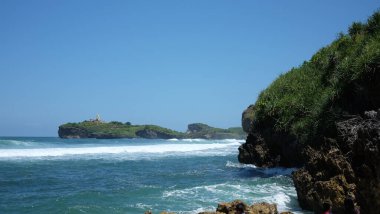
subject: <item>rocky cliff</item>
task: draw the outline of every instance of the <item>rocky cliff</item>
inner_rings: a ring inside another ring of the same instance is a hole
[[[250,131],[250,128],[252,124],[254,116],[254,112],[255,106],[253,105],[251,105],[243,112],[242,117],[242,124],[243,130],[247,133],[251,132]]]
[[[253,108],[246,110],[243,114],[243,118],[250,117],[243,124],[250,123],[250,127],[246,128],[249,132],[246,142],[239,149],[238,161],[264,167],[284,166],[289,167],[300,167],[293,175],[293,179],[301,207],[317,213],[321,211],[322,203],[328,201],[332,203],[333,213],[344,213],[344,201],[353,200],[363,213],[377,213],[380,208],[380,191],[379,187],[380,169],[379,149],[380,139],[379,113],[380,103],[380,13],[376,12],[366,23],[354,23],[350,28],[347,34],[341,34],[337,40],[317,52],[310,60],[282,75],[260,94]],[[247,114],[250,110],[254,113]]]
[[[321,145],[316,145],[305,148],[305,152],[308,159],[305,165],[293,174],[293,180],[296,187],[300,205],[305,208],[319,211],[322,203],[327,200],[332,202],[335,213],[344,213],[344,202],[347,197],[356,199],[357,204],[361,207],[362,213],[376,213],[380,206],[380,110],[367,112],[362,116],[355,116],[349,119],[337,122],[336,125],[337,134],[335,138],[326,138]]]

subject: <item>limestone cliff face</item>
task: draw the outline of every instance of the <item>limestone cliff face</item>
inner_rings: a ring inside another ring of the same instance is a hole
[[[90,134],[86,131],[88,130],[78,127],[70,127],[60,126],[58,132],[59,137],[62,138],[69,138],[67,139],[74,138],[89,138],[90,136]]]
[[[321,202],[327,199],[331,200],[334,205],[336,213],[342,213],[343,211],[345,197],[349,196],[354,197],[360,206],[363,213],[377,213],[380,208],[380,111],[367,112],[362,116],[356,116],[350,119],[344,120],[337,123],[337,134],[336,138],[328,139],[317,149],[310,147],[306,149],[307,154],[309,159],[304,167],[294,173],[293,178],[301,206],[311,209],[318,210]]]
[[[242,124],[243,130],[247,133],[249,133],[251,128],[254,116],[255,105],[250,105],[242,114]]]

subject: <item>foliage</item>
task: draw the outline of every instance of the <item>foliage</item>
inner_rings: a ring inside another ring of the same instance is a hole
[[[308,61],[284,74],[280,75],[268,88],[261,92],[255,104],[256,108],[254,122],[255,128],[272,128],[274,131],[288,133],[295,137],[302,143],[310,140],[323,130],[329,129],[340,115],[358,113],[366,110],[380,107],[380,20],[380,12],[376,12],[365,24],[353,23],[348,34],[342,34],[330,45],[321,49]]]

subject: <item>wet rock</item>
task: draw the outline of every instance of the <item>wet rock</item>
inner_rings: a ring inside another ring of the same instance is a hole
[[[277,205],[275,204],[271,204],[264,202],[260,203],[253,204],[250,208],[250,212],[253,214],[277,214]]]
[[[251,130],[251,132],[246,139],[246,143],[242,144],[239,148],[239,153],[238,158],[239,162],[249,164],[253,164],[260,167],[275,167],[279,166],[286,167],[291,167],[298,166],[302,163],[304,159],[300,150],[300,145],[294,139],[294,138],[283,133],[270,133],[264,130],[256,130]]]
[[[249,207],[248,205],[243,202],[239,200],[234,200],[236,201],[228,202],[219,203],[217,208],[216,211],[216,212],[223,213],[229,213],[233,214],[234,213],[238,213],[242,211],[244,211],[246,212]]]
[[[252,164],[252,163],[261,167],[273,167],[278,165],[279,160],[273,157],[273,154],[271,153],[269,148],[262,137],[258,134],[254,133],[247,136],[247,143],[242,144],[239,148],[239,153],[238,158],[239,162],[248,164]]]
[[[270,204],[265,202],[257,203],[256,203],[252,205],[248,205],[242,201],[240,200],[234,200],[236,201],[219,203],[217,208],[215,212],[203,212],[199,214],[238,214],[242,213],[251,214],[278,214],[277,208],[277,204]],[[291,214],[291,212],[281,212],[281,214]]]

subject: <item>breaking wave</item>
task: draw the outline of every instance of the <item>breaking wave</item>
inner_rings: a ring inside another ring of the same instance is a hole
[[[227,161],[225,166],[231,168],[250,169],[254,169],[265,174],[272,175],[291,175],[292,172],[296,170],[296,168],[286,168],[282,167],[268,168],[261,168],[256,166],[252,164],[248,164],[236,163],[229,161]]]
[[[250,204],[260,202],[276,203],[280,211],[290,210],[294,205],[294,203],[297,203],[296,198],[296,192],[294,187],[292,186],[277,185],[276,183],[259,184],[239,183],[221,183],[221,184],[197,186],[190,188],[172,190],[163,192],[162,197],[169,200],[172,198],[180,199],[186,201],[200,200],[212,202],[216,204],[222,201],[231,201],[235,199],[240,199]]]
[[[0,158],[28,158],[39,157],[37,158],[50,157],[75,156],[88,156],[101,155],[103,159],[105,155],[123,155],[124,158],[131,158],[135,159],[139,157],[143,157],[144,155],[151,156],[171,156],[176,155],[181,156],[185,155],[212,156],[224,156],[236,153],[236,149],[239,144],[238,142],[233,142],[231,143],[219,143],[197,144],[159,144],[151,145],[121,146],[94,146],[86,147],[52,148],[15,149],[0,149]]]

